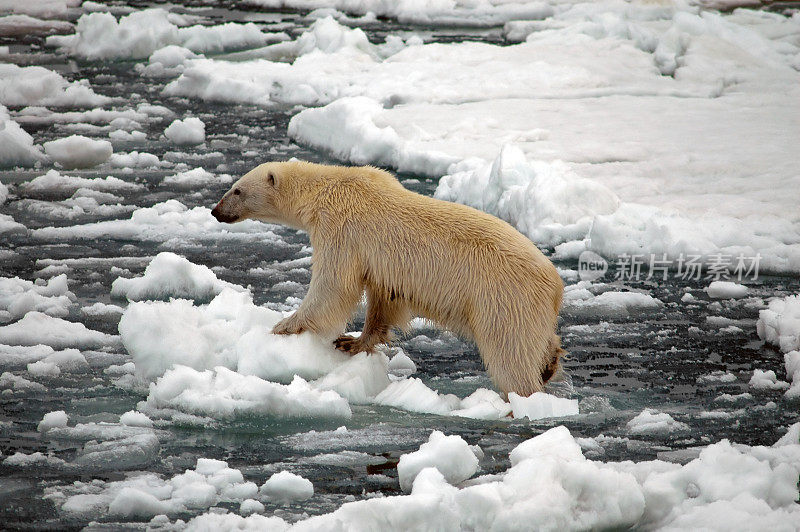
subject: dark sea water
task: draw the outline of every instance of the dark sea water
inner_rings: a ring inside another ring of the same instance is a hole
[[[615,285],[644,291],[666,303],[663,308],[652,313],[609,319],[563,315],[560,325],[563,343],[569,354],[563,363],[574,387],[573,397],[581,400],[581,416],[548,420],[482,421],[413,413],[385,407],[355,405],[346,438],[331,432],[342,422],[246,417],[208,427],[172,425],[157,427],[160,448],[152,454],[91,464],[82,469],[41,466],[18,468],[0,464],[0,528],[47,529],[116,527],[120,524],[102,515],[81,518],[66,514],[44,495],[48,489],[80,481],[121,479],[128,471],[148,471],[171,476],[193,466],[198,457],[223,459],[260,485],[274,472],[287,468],[313,481],[316,496],[308,502],[266,509],[289,520],[330,511],[368,492],[400,493],[395,466],[400,454],[416,449],[434,429],[460,436],[483,449],[482,473],[500,472],[508,468],[508,451],[520,442],[560,423],[578,437],[604,436],[602,450],[586,451],[590,458],[602,460],[685,459],[697,447],[726,438],[749,445],[774,443],[798,417],[797,408],[784,400],[782,391],[753,391],[747,384],[754,369],[774,369],[783,380],[783,356],[759,340],[755,328],[759,310],[750,299],[711,303],[701,290],[708,281],[687,282],[671,277],[666,282],[619,282]],[[132,61],[85,61],[63,56],[44,46],[40,35],[0,40],[0,46],[9,45],[18,64],[47,66],[72,80],[87,80],[98,94],[121,98],[131,106],[144,102],[166,106],[178,116],[195,115],[206,123],[206,144],[179,150],[159,138],[166,123],[149,123],[146,142],[135,147],[115,146],[115,151],[140,150],[168,160],[236,176],[263,162],[293,157],[326,163],[336,163],[329,155],[298,145],[286,136],[287,122],[300,109],[215,103],[162,95],[165,79],[144,78],[134,71]],[[248,273],[250,269],[292,260],[301,256],[308,237],[289,228],[277,231],[285,245],[277,247],[255,242],[149,242],[108,239],[86,240],[43,240],[24,235],[2,236],[0,247],[17,253],[0,263],[0,275],[33,280],[44,266],[93,256],[110,260],[108,264],[78,263],[68,273],[70,290],[79,298],[67,319],[116,335],[118,318],[85,316],[79,308],[98,302],[124,304],[109,297],[111,283],[119,274],[109,266],[113,264],[139,275],[148,262],[141,259],[167,250],[214,269],[219,278],[252,288],[256,304],[281,303],[291,292],[272,288],[280,281],[294,281],[307,287],[309,270],[273,268],[274,274]],[[46,412],[66,409],[72,422],[113,421],[146,397],[146,391],[120,389],[102,369],[131,359],[120,345],[87,357],[93,367],[88,372],[33,379],[47,386],[45,392],[0,393],[0,452],[4,457],[18,451],[50,453],[68,462],[80,457],[85,441],[42,437],[35,428]],[[425,328],[396,342],[418,365],[417,375],[434,389],[463,396],[480,387],[491,387],[475,347],[441,331]],[[146,185],[146,190],[125,196],[124,204],[146,207],[173,198],[189,207],[212,206],[227,189],[226,184],[189,191],[160,184],[171,169],[124,172],[105,168],[69,173],[85,177],[114,176]],[[11,198],[0,210],[31,229],[89,223],[107,218],[84,216],[67,220],[32,211],[24,200],[58,201],[69,195],[27,193],[14,186],[44,173],[45,169],[0,171],[0,180],[11,188]],[[390,33],[414,30],[434,41],[476,40],[503,43],[499,29],[412,27],[383,20],[363,26],[373,41],[380,42]],[[666,412],[692,429],[679,435],[631,436],[625,424],[646,407]],[[259,19],[261,11],[225,4],[188,2],[173,11],[189,11],[214,23]],[[800,283],[797,278],[763,275],[750,284],[752,299],[797,293]],[[38,144],[73,133],[62,124],[23,125]],[[286,24],[291,36],[310,25],[299,12],[279,11],[270,19]],[[431,195],[437,186],[435,177],[400,175],[411,189]],[[371,456],[333,464],[317,455],[354,450]],[[730,318],[742,332],[725,332],[705,319],[710,315]],[[704,382],[701,378],[719,370],[737,375],[736,382]],[[706,419],[699,414],[716,409],[732,414],[725,419]],[[753,394],[734,403],[719,402],[720,394]],[[0,370],[26,376],[24,368],[6,368],[0,351]],[[680,301],[687,288],[699,298],[694,304]],[[556,262],[561,269],[576,269],[576,262]],[[124,526],[145,527],[134,519]]]

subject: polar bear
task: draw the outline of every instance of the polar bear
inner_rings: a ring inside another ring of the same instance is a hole
[[[491,379],[504,394],[512,392],[525,396],[540,390],[558,369],[562,351],[556,331],[564,285],[554,266],[530,240],[504,221],[470,207],[427,197],[405,189],[393,175],[377,168],[320,165],[301,161],[263,163],[238,180],[211,211],[219,222],[232,223],[250,218],[306,230],[313,248],[312,275],[307,295],[296,312],[273,327],[274,334],[296,334],[308,331],[333,339],[337,349],[353,354],[373,351],[378,344],[389,342],[392,327],[406,328],[412,316],[421,316],[475,342]],[[365,326],[359,338],[341,335],[366,291],[367,303]]]

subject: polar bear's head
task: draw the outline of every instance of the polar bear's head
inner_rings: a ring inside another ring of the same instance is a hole
[[[219,222],[232,223],[249,219],[253,219],[273,223],[279,223],[296,227],[300,225],[293,208],[294,184],[297,165],[291,162],[273,162],[263,164],[255,168],[236,181],[230,189],[213,209],[211,213]]]

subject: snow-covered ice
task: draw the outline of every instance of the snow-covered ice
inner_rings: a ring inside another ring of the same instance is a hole
[[[308,480],[299,475],[286,471],[282,471],[272,475],[259,489],[260,493],[268,497],[273,500],[284,502],[303,501],[313,496],[314,492],[313,484]]]
[[[712,281],[705,289],[710,298],[719,299],[727,299],[740,298],[746,295],[748,290],[746,286],[738,283],[727,281]]]
[[[203,143],[205,139],[205,124],[199,119],[195,117],[190,117],[183,120],[175,119],[164,131],[165,135],[169,140],[178,145],[194,145]]]
[[[111,285],[111,296],[126,298],[130,301],[153,300],[165,300],[172,297],[179,298],[201,300],[210,300],[224,289],[229,288],[233,290],[242,291],[242,287],[219,280],[212,270],[205,266],[192,263],[183,257],[170,252],[164,252],[157,254],[147,266],[142,277],[130,278],[118,277]]]
[[[97,140],[79,135],[72,136],[48,142],[43,145],[46,155],[66,169],[87,168],[96,166],[108,160],[113,152],[111,142],[104,140]]]
[[[425,469],[431,467],[436,469],[450,484],[458,484],[471,477],[478,469],[478,459],[465,441],[460,436],[447,436],[439,431],[433,431],[427,442],[421,445],[418,451],[402,455],[397,467],[400,485],[404,491],[410,491],[417,476]]]
[[[651,409],[645,409],[626,424],[632,434],[669,434],[673,432],[688,431],[690,427],[684,423],[677,421],[669,414],[665,412],[658,412]]]
[[[123,58],[146,58],[157,50],[169,45],[180,45],[197,52],[218,52],[226,49],[266,43],[266,37],[254,23],[240,24],[230,23],[209,27],[198,25],[186,27],[179,27],[180,17],[174,16],[159,8],[140,10],[124,16],[117,20],[112,14],[96,12],[83,15],[78,21],[75,34],[66,36],[52,36],[47,39],[48,45],[61,47],[72,54],[92,59]]]
[[[65,273],[51,278],[45,282],[36,283],[15,277],[11,278],[0,277],[0,323],[8,321],[12,318],[20,318],[30,311],[35,310],[56,317],[66,317],[76,295],[68,290],[68,280]]]
[[[0,326],[0,343],[15,345],[33,345],[44,344],[55,348],[66,347],[100,347],[118,343],[120,337],[87,328],[84,324],[50,316],[38,311],[28,311],[23,318],[11,324]]]

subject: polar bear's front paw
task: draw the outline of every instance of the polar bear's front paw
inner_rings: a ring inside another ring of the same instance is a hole
[[[295,314],[282,320],[275,325],[272,330],[272,334],[281,335],[286,335],[299,334],[305,331],[306,327],[297,319],[295,319]]]
[[[372,349],[365,346],[360,338],[347,335],[342,335],[333,341],[335,349],[342,351],[351,355],[355,355],[361,352],[372,352]]]

